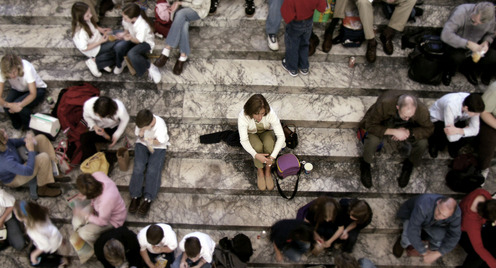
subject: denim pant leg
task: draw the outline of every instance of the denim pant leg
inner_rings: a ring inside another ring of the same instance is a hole
[[[373,263],[373,262],[366,258],[360,258],[358,261],[361,268],[376,268],[376,267]]]
[[[14,128],[16,129],[20,129],[22,125],[21,120],[19,113],[10,113],[8,109],[5,109],[5,112],[10,119]],[[15,100],[24,95],[25,95],[29,94],[25,92],[20,92],[16,90],[11,88],[8,92],[8,94],[6,98],[5,97],[5,102],[15,102]]]
[[[407,248],[411,243],[408,238],[408,228],[409,220],[405,220],[403,223],[403,229],[401,237],[401,245],[403,248]]]
[[[434,251],[439,249],[445,236],[446,236],[446,228],[434,226],[426,228],[422,229],[429,235],[429,244],[430,250]]]
[[[155,149],[153,153],[149,156],[146,174],[145,182],[144,197],[152,201],[156,199],[161,183],[161,174],[163,167],[165,163],[165,159],[166,149]]]
[[[286,51],[285,56],[287,68],[292,71],[297,71],[299,67],[301,69],[305,69],[309,67],[308,60],[308,54],[309,40],[311,35],[313,22],[312,19],[301,21],[293,21],[286,25],[285,39]]]
[[[131,198],[142,197],[142,192],[144,177],[144,173],[146,168],[149,163],[149,159],[150,155],[148,148],[144,145],[140,143],[136,143],[135,147],[134,166],[132,175],[131,180],[129,186],[129,190]]]
[[[282,18],[281,11],[280,11],[283,1],[284,0],[268,0],[269,9],[266,21],[266,31],[267,35],[272,34],[277,34],[279,30]]]
[[[298,68],[301,69],[308,69],[309,67],[309,49],[310,39],[313,29],[313,20],[311,19],[306,21],[305,20],[305,24],[304,28],[303,33],[300,38],[301,38],[300,43],[299,50],[299,54],[298,52],[299,57]]]
[[[189,39],[189,22],[201,19],[200,18],[197,12],[190,8],[182,8],[175,13],[173,22],[170,29],[165,42],[169,47],[176,48],[179,44],[180,48],[180,52],[190,55]],[[187,23],[188,27],[184,27]]]
[[[119,41],[114,45],[114,49],[116,58],[115,59],[115,63],[116,67],[121,68],[123,60],[124,60],[124,56],[126,56],[128,52],[131,48],[135,46],[134,42],[122,40],[120,41]]]
[[[283,250],[283,254],[290,260],[296,262],[300,260],[302,255],[310,249],[310,243],[308,242],[299,241],[295,241],[293,242],[297,244],[297,247],[291,247],[287,249]]]
[[[7,237],[9,244],[17,250],[21,250],[24,248],[25,242],[23,232],[21,229],[21,224],[16,218],[13,214],[11,218],[12,219],[10,219],[4,223],[7,229]]]
[[[96,57],[95,56],[95,61],[99,70],[103,69],[103,68],[115,65],[116,57],[114,47],[116,44],[116,42],[105,42],[100,46],[100,50]]]
[[[138,77],[142,76],[149,68],[150,66],[150,62],[148,59],[147,54],[150,52],[151,48],[149,44],[145,42],[136,45],[128,51],[127,56],[131,62],[135,70]]]

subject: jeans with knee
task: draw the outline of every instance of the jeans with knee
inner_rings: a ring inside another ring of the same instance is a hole
[[[445,236],[446,236],[446,231],[447,229],[442,227],[436,226],[432,226],[428,227],[425,227],[421,229],[426,232],[428,236],[430,250],[433,251],[439,250],[440,246],[441,246]],[[403,223],[403,230],[401,238],[401,245],[403,248],[407,248],[411,244],[408,238],[408,228],[409,220],[405,220]]]
[[[183,254],[185,254],[184,252],[175,258],[175,260],[171,266],[171,268],[179,268],[180,266]],[[188,262],[188,267],[192,267],[196,265],[197,265],[198,262],[193,263],[188,257],[186,260],[187,264]],[[211,268],[212,266],[212,264],[210,263],[206,263],[202,265],[201,268]]]
[[[266,21],[266,31],[267,35],[272,34],[277,34],[279,30],[282,18],[281,11],[280,11],[283,1],[284,0],[268,0],[269,9]]]
[[[5,112],[9,117],[11,121],[14,128],[17,129],[24,127],[26,130],[29,129],[29,123],[33,108],[43,101],[46,92],[46,88],[36,88],[36,96],[34,100],[30,103],[24,107],[23,107],[21,111],[17,113],[10,113],[9,109],[5,109]],[[21,102],[29,95],[29,91],[25,92],[21,92],[11,88],[8,93],[7,97],[5,99],[6,102],[13,103],[17,103]]]
[[[161,172],[164,165],[166,150],[164,149],[154,149],[154,153],[151,153],[146,146],[140,143],[136,143],[135,150],[134,167],[129,187],[129,191],[132,198],[141,197],[142,195],[147,199],[152,201],[156,199],[161,183]],[[145,186],[143,191],[142,189],[144,181]],[[144,177],[145,171],[146,169],[146,174]]]
[[[12,216],[9,220],[5,222],[5,224],[7,231],[7,237],[9,244],[17,250],[21,250],[24,248],[25,242],[24,238],[24,234],[21,228],[21,224],[16,218],[13,214]]]
[[[107,42],[103,43],[100,47],[99,53],[95,56],[95,61],[99,70],[101,70],[106,67],[112,66],[116,64],[116,56],[114,48],[115,44],[121,41],[118,41],[114,42]],[[121,61],[122,63],[122,58]]]
[[[197,12],[192,9],[188,7],[184,7],[175,12],[174,19],[166,39],[165,42],[169,47],[175,48],[179,46],[180,52],[186,54],[187,56],[190,54],[189,35],[189,22],[199,20],[200,18]]]
[[[308,53],[309,55],[309,42],[313,27],[313,18],[308,18],[310,19],[299,21],[292,21],[286,25],[285,40],[286,49],[285,56],[286,64],[287,68],[291,71],[296,71],[299,69],[309,69]]]
[[[151,49],[150,45],[145,42],[138,44],[136,44],[130,41],[119,41],[114,47],[116,55],[116,65],[119,69],[122,65],[122,61],[126,55],[131,62],[133,67],[136,71],[137,76],[141,76],[150,68],[150,63],[147,56]]]
[[[293,241],[291,247],[286,248],[282,250],[284,256],[285,256],[290,260],[296,262],[300,260],[302,255],[307,252],[310,248],[310,242],[297,241]]]

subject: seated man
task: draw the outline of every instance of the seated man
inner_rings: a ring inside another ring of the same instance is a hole
[[[477,85],[478,81],[474,71],[475,67],[479,65],[483,72],[481,78],[482,83],[486,85],[489,84],[496,61],[496,52],[488,46],[493,42],[496,24],[495,19],[494,5],[488,1],[475,4],[463,4],[455,8],[455,9],[444,26],[441,36],[442,41],[447,44],[445,55],[445,70],[442,79],[443,84],[447,86],[451,83],[451,78],[455,73],[458,70],[465,75],[470,84]],[[472,59],[469,57],[475,54]],[[480,58],[481,54],[485,56]]]
[[[424,194],[412,198],[406,201],[400,208],[397,215],[403,222],[403,229],[402,234],[395,243],[393,249],[393,254],[400,259],[406,247],[408,256],[422,256],[424,263],[431,264],[440,257],[453,250],[459,241],[461,234],[461,211],[454,199],[437,194]],[[421,238],[423,231],[427,234],[429,242],[429,249],[425,248]]]
[[[166,259],[169,264],[165,267],[169,267],[174,261],[174,251],[177,247],[177,241],[176,234],[169,225],[165,224],[153,224],[147,226],[140,230],[138,234],[138,239],[140,246],[140,254],[148,268],[154,268],[158,258]]]
[[[488,174],[490,165],[493,158],[496,147],[496,83],[492,83],[484,93],[482,96],[483,102],[484,100],[485,109],[480,116],[480,130],[478,136],[478,161],[479,167],[482,171],[482,174],[486,179]]]
[[[429,112],[426,106],[411,95],[391,92],[387,92],[379,96],[375,104],[371,106],[360,123],[360,128],[364,128],[368,133],[365,139],[364,145],[363,156],[360,160],[361,182],[367,188],[372,187],[372,183],[370,165],[373,162],[374,154],[384,136],[391,136],[392,141],[400,141],[405,142],[409,152],[409,157],[403,163],[402,171],[398,181],[399,186],[403,188],[408,184],[413,167],[419,165],[422,157],[428,146],[427,138],[432,134],[434,127],[429,118]]]
[[[460,148],[467,143],[467,139],[461,140],[461,138],[472,137],[476,136],[479,131],[479,115],[484,109],[484,103],[479,93],[463,93],[454,93],[446,94],[438,100],[429,108],[431,120],[434,124],[435,129],[433,134],[429,139],[429,153],[431,157],[436,158],[439,150],[443,150],[448,143],[448,150],[451,157],[456,157]]]

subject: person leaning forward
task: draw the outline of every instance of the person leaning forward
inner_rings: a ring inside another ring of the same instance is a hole
[[[428,144],[427,138],[433,133],[434,127],[430,119],[428,108],[414,96],[408,93],[404,94],[400,92],[384,92],[368,110],[359,125],[360,128],[364,128],[368,133],[365,139],[364,146],[363,156],[360,160],[361,182],[367,188],[372,187],[372,183],[370,165],[373,161],[376,150],[385,136],[390,136],[393,141],[402,141],[409,154],[408,158],[403,163],[402,172],[398,179],[399,186],[403,188],[408,184],[413,167],[419,165],[423,154],[427,150]]]

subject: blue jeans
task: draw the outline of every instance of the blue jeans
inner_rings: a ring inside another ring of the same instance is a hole
[[[116,55],[116,65],[119,69],[122,65],[122,61],[126,55],[131,62],[133,66],[136,71],[137,76],[141,76],[149,69],[150,65],[147,55],[150,52],[151,48],[149,44],[145,42],[138,44],[136,44],[130,41],[121,41],[115,44],[114,48]]]
[[[177,257],[171,266],[171,268],[179,268],[180,266],[181,261],[183,254],[186,254],[183,252]],[[186,260],[187,264],[188,262],[189,267],[192,267],[197,264],[196,263],[192,263],[190,259],[188,257]],[[205,263],[205,264],[200,267],[202,268],[210,268],[213,266],[209,263]]]
[[[106,67],[112,66],[116,64],[116,56],[115,52],[114,47],[119,41],[115,41],[117,42],[107,42],[103,43],[100,47],[99,53],[95,56],[95,61],[99,70],[101,70]],[[122,63],[122,58],[121,61]]]
[[[283,255],[287,257],[288,259],[292,261],[297,262],[300,260],[302,255],[307,252],[310,248],[310,242],[297,241],[293,241],[293,243],[296,244],[296,248],[295,245],[294,245],[290,247],[283,249]]]
[[[442,227],[436,226],[430,226],[432,227],[423,228],[422,230],[426,232],[428,234],[429,238],[429,249],[433,251],[437,250],[439,249],[446,234],[447,229]],[[411,244],[407,236],[409,220],[405,220],[403,224],[403,230],[401,238],[401,246],[404,248],[408,247]]]
[[[145,198],[152,201],[156,199],[161,183],[161,172],[164,165],[166,149],[155,149],[153,154],[151,153],[146,146],[140,143],[136,143],[135,148],[134,167],[129,187],[129,191],[132,198],[141,197],[142,193]],[[144,191],[142,190],[143,186],[143,180],[145,180],[145,184]],[[146,169],[146,175],[144,176],[145,171]]]
[[[169,47],[175,48],[179,45],[180,52],[186,54],[187,56],[190,54],[189,35],[189,22],[199,20],[200,18],[197,12],[192,9],[187,7],[183,7],[177,11],[174,16],[174,19],[166,39],[165,42]]]
[[[376,268],[376,267],[369,259],[365,258],[360,258],[358,261],[361,268]]]
[[[268,0],[269,9],[266,21],[266,31],[267,35],[272,34],[277,34],[279,30],[281,21],[282,19],[281,11],[280,11],[283,1],[284,0]]]
[[[14,128],[19,129],[22,127],[29,130],[29,125],[30,117],[33,108],[43,101],[46,92],[46,88],[36,88],[36,96],[34,100],[23,108],[19,113],[11,113],[5,108],[5,112],[9,117],[11,121]],[[29,92],[22,92],[12,89],[8,91],[8,95],[5,99],[6,102],[18,103],[25,99],[29,94]]]
[[[285,39],[286,51],[285,56],[287,68],[291,71],[297,71],[299,67],[299,69],[308,69],[309,67],[308,55],[309,51],[309,40],[312,32],[313,24],[313,19],[309,17],[309,19],[301,21],[293,21],[286,25]]]
[[[7,237],[9,244],[17,250],[21,250],[25,247],[25,242],[23,232],[21,229],[21,224],[16,218],[13,213],[12,216],[9,220],[5,222],[5,224],[7,231]]]

